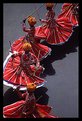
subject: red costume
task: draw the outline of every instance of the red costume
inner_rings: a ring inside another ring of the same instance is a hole
[[[16,55],[13,55],[8,61],[4,69],[3,77],[4,81],[4,84],[8,83],[7,84],[7,85],[9,84],[10,86],[15,85],[13,86],[21,85],[21,87],[25,87],[27,83],[29,83],[33,82],[37,84],[37,87],[42,85],[42,83],[43,85],[45,81],[39,77],[41,72],[43,71],[43,67],[41,66],[40,65],[38,58],[36,58],[36,56],[30,52],[26,53],[23,51],[22,51]]]
[[[38,30],[39,29],[33,26],[30,26],[30,29],[27,29],[25,25],[25,23],[23,23],[23,31],[28,33],[27,34],[25,37],[18,38],[20,39],[14,41],[11,47],[12,47],[13,51],[21,51],[22,49],[22,45],[25,41],[30,43],[32,47],[32,48],[31,52],[35,54],[36,56],[37,57],[41,60],[42,59],[46,57],[46,55],[47,57],[49,53],[50,55],[51,49],[50,48],[44,45],[40,44],[40,40],[44,38],[44,36],[40,35],[41,36],[36,36]],[[39,54],[39,58],[38,56]]]
[[[78,14],[79,8],[79,7],[78,3],[64,3],[62,7],[62,11],[60,15],[57,17],[59,18],[63,17],[61,18],[65,17],[66,18],[67,17],[70,21],[71,23],[72,21],[73,26],[78,26],[79,16],[79,12]]]
[[[36,103],[36,99],[35,98],[34,93],[30,92],[29,93],[27,92],[23,94],[22,95],[22,100],[20,101],[18,101],[12,104],[8,105],[4,107],[3,108],[3,112],[4,118],[58,118],[55,116],[53,116],[49,114],[51,110],[51,107],[50,107],[46,105],[41,105]]]
[[[42,26],[39,26],[38,29],[37,36],[42,36],[40,35],[45,36],[43,37],[47,39],[46,40],[49,44],[53,44],[54,45],[64,43],[68,40],[71,35],[73,31],[72,30],[72,24],[71,23],[68,19],[63,17],[55,19],[54,16],[55,18],[55,13],[52,8],[50,9],[49,9],[48,13],[46,15],[46,20],[42,19],[39,20],[43,23],[46,23]]]

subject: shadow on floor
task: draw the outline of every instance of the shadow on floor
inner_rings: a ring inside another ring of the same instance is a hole
[[[49,55],[47,58],[41,61],[41,64],[45,69],[43,73],[41,73],[40,77],[43,78],[45,78],[48,74],[50,76],[55,74],[56,73],[54,68],[53,67],[51,61],[50,63]]]
[[[37,101],[38,100],[37,103],[42,104],[42,105],[47,105],[48,104],[49,96],[46,93],[48,89],[46,87],[41,87],[36,89],[34,93]],[[41,97],[41,98],[40,98]],[[39,100],[38,99],[39,99]]]
[[[4,94],[3,99],[3,106],[4,106],[14,103],[19,100],[21,100],[17,93],[18,92],[13,91],[13,88],[9,88]],[[47,88],[43,87],[39,87],[41,88],[36,89],[34,93],[37,101],[37,103],[42,104],[47,104],[48,102],[48,98],[49,98],[47,94],[46,95]],[[22,94],[24,91],[21,91]],[[41,97],[40,98],[40,96],[41,96]]]
[[[77,48],[79,45],[79,36],[78,38],[79,34],[79,27],[75,27],[77,28],[74,28],[74,31],[72,35],[67,42],[61,45],[51,45],[46,42],[47,41],[45,41],[41,43],[51,48],[52,49],[51,54],[52,55],[48,55],[48,57],[41,61],[41,65],[45,68],[45,70],[43,74],[44,76],[42,77],[45,77],[47,75],[54,75],[56,73],[54,68],[52,67],[52,63],[57,60],[60,60],[66,57],[66,54],[77,52]]]
[[[5,106],[13,103],[21,99],[19,97],[18,95],[14,90],[13,92],[13,88],[9,88],[4,94],[3,99],[3,106]]]

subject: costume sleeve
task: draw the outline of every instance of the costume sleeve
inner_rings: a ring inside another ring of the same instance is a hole
[[[38,58],[36,58],[36,67],[39,67],[40,66],[40,62]]]
[[[23,98],[22,94],[23,93],[19,91],[19,87],[18,87],[14,90],[20,98]]]
[[[47,20],[41,19],[42,24],[43,23],[47,23]]]
[[[18,56],[21,56],[23,53],[23,51],[20,51],[18,54]]]
[[[22,94],[22,98],[25,99],[27,94],[26,92]]]
[[[20,58],[23,53],[23,51],[17,52],[18,51],[14,51],[12,55],[13,57],[17,57],[18,55]]]
[[[22,93],[20,90],[19,92],[20,84],[14,91],[17,93],[20,98],[25,100],[26,96],[28,96],[27,92]]]
[[[28,32],[31,30],[29,29],[27,29],[25,23],[22,24],[23,31]]]
[[[36,62],[36,67],[39,67],[40,66],[40,62],[38,58],[32,53],[32,55],[34,58]]]

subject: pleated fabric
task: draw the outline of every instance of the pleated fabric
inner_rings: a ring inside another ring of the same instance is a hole
[[[68,19],[68,18],[61,17],[56,19],[51,20],[43,20],[43,23],[45,21],[45,25],[40,25],[42,26],[37,27],[37,34],[36,32],[37,36],[41,36],[41,35],[45,37],[43,38],[47,38],[45,40],[50,44],[55,45],[62,44],[69,40],[69,38],[72,34],[73,30],[73,27],[71,23]]]
[[[73,26],[78,26],[79,25],[78,20],[78,16],[80,15],[77,15],[74,13],[74,9],[77,4],[69,3],[64,3],[62,7],[61,13],[58,17],[58,18],[65,17],[69,19]],[[78,14],[79,14],[79,13],[78,12]]]
[[[33,82],[37,84],[37,86],[39,86],[43,84],[44,84],[45,80],[41,78],[40,77],[41,72],[42,74],[43,68],[41,65],[36,71],[36,69],[34,65],[30,65],[29,67],[22,67],[21,64],[21,57],[19,56],[15,56],[14,58],[12,57],[11,56],[4,68],[3,77],[5,84],[6,85],[7,84],[8,85],[9,83],[10,86],[15,85],[13,86],[21,85],[22,87],[26,87],[27,83],[29,83]],[[28,66],[28,63],[27,64]]]
[[[25,37],[23,37],[25,36],[21,37],[17,40],[16,40],[13,42],[11,47],[13,51],[18,51],[19,52],[23,50],[22,47],[22,45],[26,42],[30,42],[30,43],[32,47],[32,48],[31,52],[36,55],[36,58],[37,56],[39,60],[43,60],[42,59],[47,57],[50,53],[51,52],[51,48],[48,47],[42,44],[41,45],[38,39],[34,39],[34,41],[29,40],[31,41],[26,40]],[[25,40],[24,42],[24,38],[25,39]]]

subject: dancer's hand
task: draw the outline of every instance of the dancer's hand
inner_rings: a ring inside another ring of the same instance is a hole
[[[23,21],[24,24],[25,22],[27,18],[26,17]]]
[[[26,115],[26,112],[22,112],[22,114]]]
[[[15,56],[19,54],[17,53],[19,52],[15,51],[13,52],[13,56]]]

